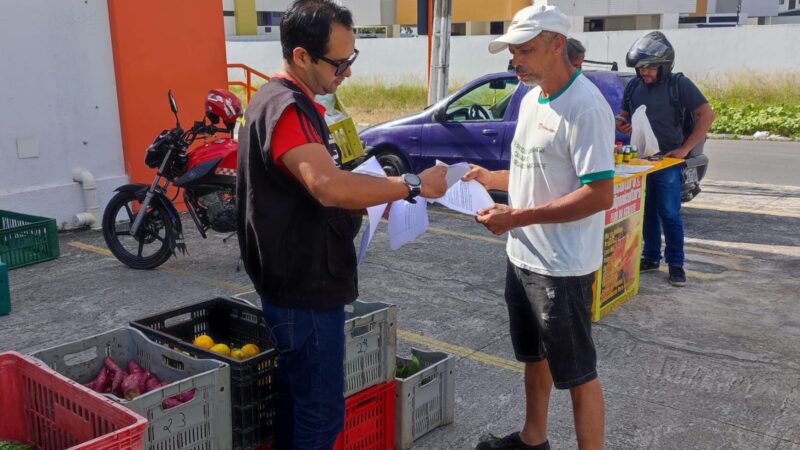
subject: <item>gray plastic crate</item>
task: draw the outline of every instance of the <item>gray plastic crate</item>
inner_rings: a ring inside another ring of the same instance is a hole
[[[344,396],[347,397],[375,385],[394,380],[396,359],[396,306],[385,303],[356,301],[345,307],[346,316],[345,325]],[[232,295],[232,298],[260,308],[261,304],[260,298],[255,291]]]
[[[346,307],[345,336],[345,355],[344,368],[345,372],[344,395],[346,397],[378,384],[390,381],[394,378],[396,365],[396,320],[397,310],[396,306],[378,302],[372,303],[357,301]]]
[[[139,331],[128,327],[124,327],[73,342],[61,345],[37,352],[32,355],[62,375],[81,383],[87,383],[95,377],[103,365],[103,359],[109,355],[123,370],[128,360],[134,360],[161,380],[172,381],[169,385],[128,400],[122,399],[110,394],[105,395],[149,420],[148,428],[143,441],[144,449],[155,450],[195,449],[212,450],[231,450],[230,374],[228,365],[215,360],[198,360],[150,341]],[[194,398],[189,402],[164,410],[161,403],[168,398],[191,389],[196,389]]]
[[[454,422],[454,371],[455,361],[453,357],[441,352],[427,352],[412,348],[412,355],[416,355],[420,363],[420,371],[406,379],[396,378],[395,429],[394,446],[395,450],[407,450],[411,448],[414,441],[437,427]],[[397,356],[397,365],[410,362],[412,358],[405,358]]]

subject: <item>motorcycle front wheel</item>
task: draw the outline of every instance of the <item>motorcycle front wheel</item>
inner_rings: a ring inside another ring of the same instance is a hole
[[[170,246],[173,231],[167,210],[161,204],[151,205],[147,210],[136,235],[131,235],[130,230],[136,216],[141,210],[141,203],[132,192],[118,192],[109,202],[103,214],[102,226],[104,238],[109,249],[116,258],[129,267],[136,269],[152,269],[158,267],[169,259],[172,253]]]

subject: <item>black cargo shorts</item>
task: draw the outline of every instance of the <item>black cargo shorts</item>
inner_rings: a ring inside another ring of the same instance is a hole
[[[516,266],[509,261],[507,267],[505,295],[510,321],[510,334],[516,358],[522,362],[537,362],[547,359],[556,389],[567,389],[578,386],[596,378],[596,352],[591,333],[591,313],[594,273],[571,277],[556,277],[538,274]]]

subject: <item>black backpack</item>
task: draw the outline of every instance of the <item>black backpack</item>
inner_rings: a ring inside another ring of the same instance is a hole
[[[683,73],[679,72],[675,73],[671,73],[667,81],[668,85],[669,99],[675,113],[674,122],[675,126],[681,128],[684,142],[692,132],[697,119],[695,113],[682,105],[680,99],[680,79],[684,77]],[[632,116],[633,112],[631,106],[632,94],[638,85],[642,82],[640,77],[636,75],[628,84],[625,89],[623,97],[622,108],[626,109]],[[687,158],[701,154],[705,138],[687,155]]]

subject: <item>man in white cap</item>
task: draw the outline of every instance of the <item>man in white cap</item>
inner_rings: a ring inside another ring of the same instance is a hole
[[[477,450],[500,449],[550,449],[546,432],[548,405],[552,387],[570,390],[579,449],[602,449],[604,439],[604,403],[596,368],[596,353],[591,333],[591,314],[594,274],[602,263],[603,211],[613,204],[613,177],[614,115],[598,88],[570,64],[566,53],[569,18],[553,6],[536,5],[524,8],[516,14],[506,34],[490,43],[489,52],[496,53],[508,48],[519,80],[532,88],[522,101],[517,127],[511,147],[511,171],[490,171],[474,165],[464,179],[476,179],[489,189],[508,190],[509,205],[498,204],[478,212],[477,220],[495,234],[509,233],[507,248],[508,259],[505,294],[510,320],[510,334],[516,358],[525,364],[526,419],[522,430],[503,437],[493,437],[478,444]]]

